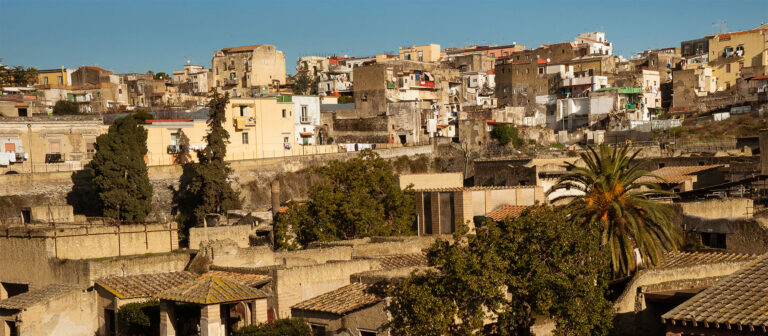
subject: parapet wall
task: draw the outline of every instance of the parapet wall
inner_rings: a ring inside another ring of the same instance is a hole
[[[250,243],[249,235],[256,233],[255,227],[248,225],[237,225],[233,226],[205,227],[194,227],[189,229],[189,247],[192,249],[199,249],[202,243],[208,241],[218,241],[228,239],[236,243],[238,247],[244,248],[249,247]]]
[[[744,198],[731,198],[727,199],[717,199],[693,202],[684,202],[678,203],[682,209],[684,214],[695,216],[708,219],[727,218],[751,218],[753,209],[753,200]]]
[[[177,223],[166,224],[146,224],[107,226],[95,225],[73,226],[62,228],[58,228],[50,226],[16,227],[0,229],[0,251],[13,251],[24,254],[35,254],[42,253],[45,258],[68,259],[86,259],[168,252],[178,249]]]

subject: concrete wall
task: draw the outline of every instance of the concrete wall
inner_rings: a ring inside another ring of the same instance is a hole
[[[204,243],[208,241],[215,241],[229,239],[235,242],[238,247],[245,248],[249,247],[249,236],[256,232],[255,227],[248,225],[237,225],[233,226],[203,227],[198,227],[190,228],[189,233],[189,247],[192,249],[198,249]]]
[[[389,320],[389,316],[386,310],[387,305],[384,301],[371,306],[354,311],[342,316],[327,313],[299,310],[293,310],[292,315],[293,317],[305,319],[308,323],[322,325],[326,326],[326,332],[335,332],[341,329],[347,329],[351,331],[353,336],[359,336],[361,330],[383,332],[388,329]]]
[[[380,268],[378,261],[372,260],[354,260],[352,261],[334,262],[325,264],[290,268],[291,269],[276,269],[271,272],[273,291],[275,297],[273,306],[277,312],[277,318],[291,317],[291,311],[290,307],[298,303],[350,284],[350,275]]]
[[[725,218],[751,218],[753,210],[753,200],[744,198],[739,199],[718,199],[693,202],[684,202],[678,203],[684,214],[708,219]]]

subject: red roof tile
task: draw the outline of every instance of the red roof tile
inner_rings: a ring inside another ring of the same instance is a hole
[[[373,285],[358,283],[354,283],[315,297],[297,304],[291,307],[292,309],[321,312],[343,315],[350,312],[373,305],[384,300],[369,291]]]
[[[509,217],[514,218],[520,216],[523,210],[529,207],[527,206],[521,206],[505,205],[493,211],[485,216],[490,218],[495,221],[501,221]]]
[[[722,165],[705,165],[703,166],[675,166],[665,167],[652,171],[651,174],[656,176],[659,178],[651,177],[642,177],[636,181],[640,182],[665,183],[675,183],[675,184],[684,182],[694,177],[697,173],[716,168]]]

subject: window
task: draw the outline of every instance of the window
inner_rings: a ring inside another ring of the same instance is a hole
[[[242,135],[242,144],[244,144],[244,145],[249,143],[248,138],[249,140],[248,135],[248,133],[247,132],[243,132]]]
[[[54,140],[56,141],[50,141],[49,144],[49,153],[60,153],[61,151],[61,144],[59,140]]]
[[[57,83],[61,85],[63,84],[63,76],[58,76],[57,79]]]
[[[377,332],[373,331],[362,330],[358,330],[360,331],[360,336],[376,336],[377,334]]]
[[[282,109],[282,118],[286,118],[286,109]]]
[[[740,71],[742,70],[744,66],[744,62],[739,62],[739,71]]]
[[[311,324],[310,327],[311,327],[312,335],[315,336],[325,336],[326,334],[326,327],[322,325]]]
[[[726,73],[730,73],[731,71],[731,65],[732,64],[728,63],[725,68]]]
[[[405,53],[404,55],[404,59],[406,60],[410,60],[411,59],[410,54],[411,53]]]
[[[744,55],[744,46],[742,45],[738,46],[737,46],[735,54],[740,57]]]
[[[236,78],[236,72],[231,72],[230,75],[230,80],[235,80]]]
[[[490,53],[490,56],[495,58],[495,53]]]
[[[308,108],[307,105],[303,105],[302,104],[301,109],[300,121],[303,123],[309,122],[308,112]]]
[[[288,137],[284,137],[284,144],[290,143],[289,142],[289,138]]]
[[[418,51],[418,61],[423,61],[423,53],[422,51]]]
[[[538,73],[540,74],[544,74],[544,69],[543,67],[539,67],[538,69]]]
[[[48,85],[49,84],[49,80],[47,76],[45,77],[43,77],[43,79],[44,85]]]
[[[505,52],[507,51],[503,52],[503,55],[506,56],[504,57],[509,56],[509,52]]]
[[[239,115],[242,117],[248,117],[248,107],[246,106],[239,106]]]
[[[86,145],[86,152],[89,153],[94,153],[95,151],[95,142],[87,142]]]
[[[708,247],[712,248],[725,249],[726,247],[726,235],[722,233],[715,233],[701,232],[702,244]]]

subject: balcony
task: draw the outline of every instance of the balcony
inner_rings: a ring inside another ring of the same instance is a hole
[[[45,163],[59,163],[64,162],[63,154],[59,153],[47,153],[45,157]]]
[[[236,130],[241,130],[245,128],[246,121],[246,117],[242,116],[238,116],[234,118],[233,123]]]
[[[223,85],[226,86],[236,86],[238,82],[236,79],[226,79],[224,80],[223,81]]]
[[[181,145],[175,144],[171,144],[173,145],[168,145],[167,149],[167,153],[170,154],[180,154],[182,151]]]

